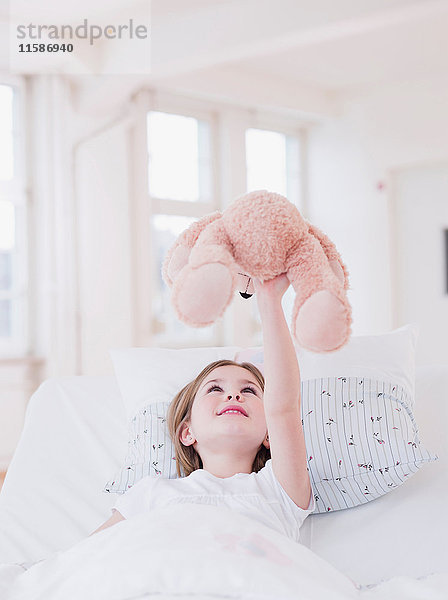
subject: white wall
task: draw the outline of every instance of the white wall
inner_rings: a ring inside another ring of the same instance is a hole
[[[126,126],[116,126],[81,144],[75,153],[76,199],[76,227],[79,299],[79,318],[80,372],[84,375],[99,375],[113,372],[108,350],[114,347],[132,347],[132,296],[131,263],[130,166],[129,132]]]
[[[356,127],[365,145],[365,150],[378,172],[384,171],[390,168],[446,159],[448,152],[448,115],[446,109],[448,102],[448,81],[446,76],[442,77],[430,77],[379,88],[366,93],[353,96],[348,104]]]
[[[310,220],[323,230],[335,243],[350,273],[350,289],[349,296],[353,310],[353,334],[359,335],[384,331],[390,328],[389,252],[388,240],[386,195],[376,192],[372,168],[360,135],[355,127],[352,114],[348,111],[340,119],[326,122],[312,131],[309,138],[309,206]]]
[[[420,363],[435,363],[448,364],[448,298],[446,272],[445,230],[448,230],[448,161],[439,164],[401,169],[394,173],[393,187],[394,217],[396,233],[394,237],[393,273],[396,292],[394,299],[394,317],[399,325],[412,321],[418,323],[420,328],[417,349],[417,358]]]
[[[350,296],[354,310],[354,334],[380,333],[395,326],[392,309],[393,289],[391,285],[390,250],[390,218],[388,201],[393,193],[390,183],[393,172],[398,168],[448,161],[448,82],[440,78],[429,79],[397,84],[343,97],[340,118],[329,120],[314,129],[310,136],[310,219],[323,228],[336,243],[351,272],[351,287]],[[425,293],[416,286],[415,293]],[[383,184],[385,189],[379,189],[377,184]]]

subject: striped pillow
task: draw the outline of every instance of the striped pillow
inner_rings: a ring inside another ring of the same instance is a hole
[[[437,460],[437,456],[432,454],[423,446],[418,438],[418,428],[410,408],[410,398],[402,386],[365,378],[343,376],[302,381],[302,418],[311,484],[315,495],[317,513],[327,512],[349,508],[368,502],[385,494],[403,483],[418,470],[422,463]]]
[[[418,438],[418,429],[412,413],[409,395],[402,386],[371,379],[341,376],[306,380],[301,383],[301,414],[307,452],[310,479],[316,501],[315,514],[349,508],[372,501],[402,484],[425,462],[437,460],[437,456],[425,449]],[[166,418],[169,402],[160,402],[143,407],[131,420],[129,431],[128,454],[124,465],[115,478],[106,484],[104,492],[123,493],[144,476],[177,478],[174,448],[167,429]]]
[[[168,478],[177,478],[176,463],[175,459],[174,446],[170,438],[166,422],[166,417],[170,402],[157,402],[148,405],[139,410],[137,414],[132,418],[129,424],[128,450],[124,465],[113,479],[107,483],[103,491],[111,493],[123,493],[143,477],[150,476]]]

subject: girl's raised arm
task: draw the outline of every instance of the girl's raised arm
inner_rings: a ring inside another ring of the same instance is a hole
[[[289,286],[288,277],[284,274],[263,283],[258,280],[254,281],[257,300],[262,323],[263,336],[265,381],[264,405],[269,437],[273,471],[280,484],[297,506],[304,509],[308,508],[312,493],[307,466],[306,448],[301,420],[300,395],[300,372],[295,350],[280,301]]]

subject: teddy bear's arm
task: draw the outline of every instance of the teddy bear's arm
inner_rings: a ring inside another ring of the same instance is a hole
[[[208,225],[223,215],[218,211],[205,216],[191,224],[176,240],[167,253],[162,265],[162,277],[166,284],[171,287],[174,281],[184,266],[188,263],[189,255],[199,236],[206,227]]]
[[[232,253],[232,244],[222,219],[216,219],[203,230],[190,252],[188,262],[174,281],[172,295],[172,302],[179,319],[194,327],[201,327],[210,325],[221,316],[230,302],[236,285],[237,269]]]

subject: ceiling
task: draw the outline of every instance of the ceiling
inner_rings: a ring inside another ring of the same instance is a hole
[[[423,15],[415,19],[387,24],[382,27],[357,31],[329,40],[317,41],[299,45],[285,52],[280,51],[266,56],[239,61],[240,66],[255,72],[283,77],[327,90],[348,91],[371,86],[384,85],[445,74],[448,83],[448,1],[447,10]]]
[[[435,77],[445,79],[448,87],[448,0],[315,0],[311,2],[303,0],[153,0],[149,1],[107,0],[72,0],[62,4],[57,0],[46,0],[47,15],[80,22],[81,16],[93,19],[93,14],[112,15],[120,18],[134,14],[147,14],[150,5],[151,56],[151,72],[133,76],[104,77],[106,88],[100,85],[101,95],[119,99],[143,83],[211,95],[232,97],[232,86],[236,93],[246,86],[245,93],[249,100],[250,89],[266,88],[275,103],[276,97],[291,95],[292,85],[303,95],[309,94],[353,93],[383,85]],[[80,76],[68,74],[81,89],[87,85]],[[2,51],[3,69],[8,71],[7,52]],[[30,5],[28,0],[15,0],[14,7]],[[96,98],[95,92],[84,90],[93,102]],[[3,29],[3,33],[8,20],[3,12]],[[54,2],[54,9],[48,10],[48,4]],[[103,56],[107,49],[104,45],[101,49]],[[93,55],[95,49],[86,48]]]
[[[191,13],[202,9],[224,4],[229,4],[239,0],[151,0],[151,14],[154,15],[181,14],[179,13]]]

